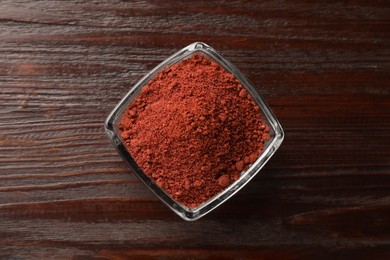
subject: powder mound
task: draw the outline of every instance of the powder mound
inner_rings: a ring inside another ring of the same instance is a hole
[[[240,177],[241,172],[246,170],[251,163],[255,162],[263,149],[265,141],[269,139],[269,127],[263,122],[259,113],[259,108],[246,90],[236,78],[216,63],[209,60],[201,55],[195,55],[189,58],[162,70],[144,87],[139,94],[128,107],[123,116],[119,125],[120,133],[130,153],[142,170],[174,199],[182,204],[192,208],[197,206],[221,192]]]

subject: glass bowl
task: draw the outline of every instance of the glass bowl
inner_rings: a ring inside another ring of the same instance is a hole
[[[236,67],[224,58],[215,50],[206,44],[200,42],[196,42],[189,45],[171,56],[157,66],[144,76],[139,82],[134,85],[113,110],[108,117],[105,123],[105,129],[110,139],[124,161],[135,174],[156,196],[178,215],[185,220],[190,221],[196,220],[208,213],[226,201],[247,184],[262,168],[280,146],[284,137],[284,133],[280,124],[264,100],[253,85],[240,73]],[[251,95],[260,108],[260,112],[263,120],[270,127],[270,138],[264,145],[264,150],[248,170],[242,173],[240,178],[220,193],[195,208],[190,208],[181,204],[172,198],[142,171],[126,148],[120,134],[118,126],[124,111],[141,90],[159,71],[164,69],[168,65],[170,66],[196,54],[200,54],[211,60],[216,62],[236,77]]]

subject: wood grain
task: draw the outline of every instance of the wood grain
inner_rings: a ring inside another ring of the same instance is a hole
[[[386,1],[308,1],[304,0],[282,1],[107,1],[20,1],[2,0],[0,4],[0,258],[19,259],[90,259],[123,259],[136,257],[189,258],[268,258],[273,259],[344,258],[389,259],[390,254],[390,3]],[[106,137],[103,128],[104,119],[129,88],[158,63],[179,49],[195,41],[203,41],[214,47],[237,66],[259,89],[279,119],[286,133],[285,142],[260,175],[228,202],[201,220],[191,223],[183,222],[153,196],[127,169]]]

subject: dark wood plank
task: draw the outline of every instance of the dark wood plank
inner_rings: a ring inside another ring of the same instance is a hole
[[[131,257],[248,258],[294,259],[311,258],[390,258],[390,5],[388,1],[250,1],[194,1],[190,3],[173,1],[5,1],[0,2],[0,258],[76,258],[122,259]],[[204,41],[219,50],[241,70],[259,89],[281,122],[286,132],[285,142],[259,176],[227,203],[197,222],[187,223],[178,218],[151,194],[127,169],[106,137],[103,128],[104,119],[129,88],[149,70],[171,54],[194,41]]]

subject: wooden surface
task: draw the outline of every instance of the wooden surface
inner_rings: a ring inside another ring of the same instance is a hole
[[[0,5],[0,258],[21,259],[67,259],[152,257],[225,258],[343,258],[390,259],[390,2],[361,0],[347,1],[231,1],[227,2],[193,1],[188,4],[181,1],[27,1],[1,0]],[[194,41],[203,41],[214,47],[237,66],[259,89],[279,119],[287,135],[281,148],[257,177],[233,198],[206,217],[192,223],[183,221],[161,203],[128,170],[104,133],[103,122],[118,101],[145,73],[171,54]]]

